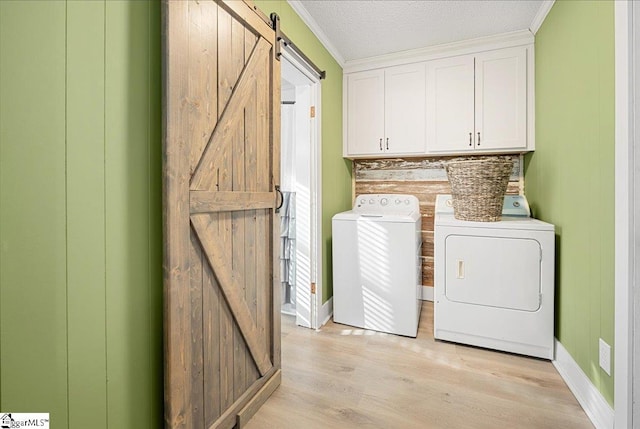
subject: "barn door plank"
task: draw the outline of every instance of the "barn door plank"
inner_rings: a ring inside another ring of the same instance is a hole
[[[271,326],[271,335],[267,333],[267,340],[270,344],[273,366],[281,368],[281,342],[280,336],[281,328],[280,305],[280,290],[279,268],[279,254],[278,250],[280,223],[279,216],[270,215],[270,224],[266,224],[266,232],[264,236],[268,237],[268,247],[272,260],[266,262],[266,266],[271,268],[271,278],[265,280],[266,284],[273,283],[276,287],[268,288],[271,292],[271,302],[267,304],[271,319],[267,318],[265,326]],[[271,116],[269,141],[271,162],[269,174],[271,179],[272,186],[279,182],[280,174],[281,109],[281,62],[271,55],[270,60],[271,79],[269,89],[269,94],[271,106]]]
[[[255,240],[257,218],[255,209],[265,209],[269,207],[256,204],[245,204],[253,210],[244,211],[246,240],[244,244],[245,260],[245,269],[244,276],[246,285],[245,292],[245,299],[257,329],[258,326],[257,317],[257,292],[262,283],[258,283],[257,268],[256,264],[257,252]],[[257,178],[250,173],[255,151],[255,145],[257,141],[256,85],[251,89],[252,95],[250,100],[245,107],[245,126],[243,138],[245,151],[245,185],[247,193],[259,195],[271,195],[270,202],[272,205],[275,197],[269,192],[257,192]],[[259,370],[250,355],[246,360],[247,388],[260,376]],[[247,62],[257,41],[257,37],[251,30],[245,29],[245,56]]]
[[[221,414],[220,375],[220,364],[221,360],[220,345],[220,325],[221,299],[218,286],[213,273],[208,263],[203,263],[203,299],[206,304],[203,317],[203,341],[204,369],[203,384],[204,388],[203,395],[205,428],[210,427],[218,418]]]
[[[264,349],[260,342],[256,328],[249,309],[244,299],[241,287],[238,282],[225,267],[230,267],[231,265],[228,255],[223,246],[206,234],[206,215],[193,215],[190,220],[199,238],[207,259],[215,274],[221,290],[231,310],[243,336],[261,374],[264,375],[272,366],[269,354]]]
[[[192,332],[191,333],[191,387],[192,420],[195,427],[204,427],[204,385],[201,381],[203,376],[204,366],[202,350],[203,350],[203,332],[202,328],[203,318],[203,255],[197,238],[192,231],[191,238],[190,261],[191,261],[190,272],[191,319]]]
[[[185,212],[188,212],[189,146],[185,141],[188,134],[188,123],[184,120],[188,106],[180,102],[188,91],[188,79],[187,72],[179,66],[188,62],[186,35],[189,31],[188,18],[188,4],[181,2],[171,2],[166,5],[166,12],[164,16],[166,32],[173,36],[164,40],[164,50],[170,54],[163,57],[163,66],[172,85],[165,85],[166,99],[163,114],[164,155],[165,159],[163,187],[164,198],[163,207],[163,226],[165,265],[164,276],[165,325],[170,327],[165,334],[165,425],[171,428],[193,428],[191,409],[191,393],[192,389],[190,336],[191,328],[189,285],[190,243],[189,225],[184,222]]]
[[[207,1],[205,2],[188,2],[189,16],[189,27],[188,98],[189,113],[188,117],[190,136],[190,173],[193,174],[208,140],[217,122],[218,116],[217,87],[209,82],[217,82],[217,16],[218,6],[213,2]]]
[[[163,0],[164,50],[164,111],[165,361],[165,428],[241,428],[280,382],[279,326],[274,305],[279,303],[275,282],[278,276],[272,264],[278,261],[277,240],[273,227],[279,225],[275,211],[275,178],[279,177],[278,156],[279,108],[279,62],[275,60],[275,33],[260,14],[244,1]]]
[[[168,93],[166,107],[164,111],[165,160],[164,171],[164,243],[165,265],[164,278],[165,324],[172,328],[166,332],[165,351],[165,396],[172,399],[165,404],[166,425],[172,428],[192,427],[191,407],[191,349],[190,345],[191,319],[184,316],[190,315],[189,278],[190,241],[188,231],[183,220],[189,197],[188,145],[184,144],[184,137],[188,131],[187,127],[185,107],[178,102],[187,91],[187,75],[177,65],[189,61],[186,54],[187,42],[181,35],[188,34],[187,3],[168,3],[168,11],[165,17],[165,24],[167,31],[176,36],[165,40],[165,69],[172,84],[166,89]]]
[[[210,213],[228,211],[236,211],[262,209],[266,209],[273,206],[275,198],[273,192],[226,192],[222,191],[218,192],[212,191],[192,191],[190,194],[190,214],[205,213]]]
[[[244,118],[243,110],[251,94],[250,87],[256,80],[256,74],[264,70],[263,64],[268,58],[270,46],[264,39],[259,39],[249,61],[242,72],[226,106],[211,136],[194,174],[191,181],[191,190],[211,190],[219,177],[215,168],[225,146],[211,145],[212,141],[228,141],[234,134],[240,121]]]
[[[242,211],[235,211],[231,213],[232,233],[232,242],[231,265],[232,277],[238,279],[238,284],[241,289],[240,293],[244,299],[246,286],[244,279],[244,254],[242,246],[245,238],[244,218]],[[242,110],[239,114],[239,123],[232,138],[231,149],[232,170],[231,174],[232,188],[233,192],[243,192],[245,188],[244,165],[244,142],[243,138],[245,125],[244,116],[244,105]],[[246,389],[246,372],[247,346],[237,324],[234,327],[234,399],[239,398]],[[245,66],[244,40],[245,26],[234,18],[232,22],[231,53],[231,74],[237,79]],[[250,94],[251,84],[248,89]]]
[[[266,152],[272,149],[267,145],[254,144],[252,147],[251,172],[254,178],[251,185],[258,191],[265,190],[272,186],[273,180],[268,169],[270,161]],[[267,93],[269,86],[269,76],[263,75],[256,81],[256,95],[255,104],[257,120],[255,130],[256,136],[255,142],[269,141],[270,126],[259,119],[269,114],[270,107]],[[260,338],[266,350],[270,350],[271,342],[267,334],[267,329],[271,324],[270,320],[271,314],[271,295],[269,289],[261,287],[257,289],[257,311],[256,315]],[[269,238],[271,215],[267,210],[256,211],[256,230],[254,238],[254,244],[257,248],[268,246],[273,237]],[[258,252],[256,256],[256,272],[260,276],[256,280],[260,285],[270,281],[269,262],[266,252]],[[274,289],[279,290],[279,286]],[[280,226],[278,221],[278,229]]]
[[[264,376],[260,378],[247,389],[235,402],[234,406],[225,411],[215,423],[206,429],[228,429],[232,428],[239,429],[243,429],[239,424],[240,413],[244,410],[250,409],[251,403],[258,402],[263,398],[257,396],[267,383],[275,381],[279,384],[281,375],[281,370],[274,367]],[[243,405],[240,407],[236,407],[235,405]]]
[[[230,410],[234,401],[234,361],[233,357],[234,347],[234,324],[232,311],[225,299],[223,293],[220,288],[220,333],[221,341],[219,346],[220,354],[220,381],[221,411]],[[233,71],[231,54],[232,50],[232,17],[225,10],[218,8],[218,52],[224,52],[224,60],[218,62],[218,79],[217,84],[219,116],[217,126],[220,126],[233,93],[234,85],[238,77]],[[217,151],[217,158],[210,168],[212,175],[215,170],[216,177],[215,184],[211,179],[203,190],[222,191],[232,191],[230,176],[230,140],[235,132],[235,127],[239,121],[235,113],[235,125],[227,124],[227,131],[222,135],[214,135],[215,129],[207,144],[199,165],[203,165],[203,158],[208,148],[215,147]],[[226,252],[231,252],[231,216],[228,212],[218,213],[218,235],[209,235],[212,240],[216,240]],[[191,181],[193,186],[193,178],[197,173],[197,168]],[[212,265],[212,272],[216,275],[215,269]],[[231,118],[234,112],[230,112]],[[200,219],[205,220],[206,216]],[[201,231],[201,241],[203,236]]]
[[[274,40],[274,32],[270,25],[266,22],[245,3],[240,1],[228,1],[224,3],[223,7],[228,11],[236,18],[251,28],[263,38],[267,40]]]

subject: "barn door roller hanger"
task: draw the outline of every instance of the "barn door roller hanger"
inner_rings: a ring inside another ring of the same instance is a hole
[[[304,63],[309,66],[311,70],[317,75],[319,79],[326,79],[326,71],[322,70],[309,59],[280,29],[280,18],[276,12],[270,14],[271,21],[271,25],[275,32],[277,42],[281,42]],[[280,43],[276,43],[276,58],[279,60],[282,54],[281,51],[281,47]]]

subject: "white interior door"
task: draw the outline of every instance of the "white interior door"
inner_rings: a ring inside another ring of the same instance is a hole
[[[312,261],[311,236],[312,232],[311,209],[312,192],[311,181],[311,120],[310,115],[311,101],[310,96],[311,84],[296,86],[296,100],[295,109],[296,113],[295,134],[295,185],[294,189],[296,197],[296,245],[295,254],[296,276],[296,322],[299,326],[312,327],[312,296],[310,291],[312,280]]]
[[[282,117],[282,129],[288,131],[282,133],[282,175],[283,191],[295,193],[295,217],[290,227],[295,229],[295,256],[292,260],[294,265],[295,285],[295,313],[297,325],[314,329],[318,326],[317,309],[321,302],[321,283],[318,277],[318,258],[321,254],[317,248],[321,231],[319,223],[320,197],[320,188],[319,115],[320,111],[319,100],[319,80],[305,72],[297,60],[284,52],[282,59],[283,100],[289,104],[283,104],[283,112],[288,111]],[[316,284],[316,293],[312,292],[312,284]]]

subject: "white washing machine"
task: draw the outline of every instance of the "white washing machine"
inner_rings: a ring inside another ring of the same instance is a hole
[[[417,197],[410,195],[384,194],[358,195],[351,211],[336,214],[332,220],[334,322],[404,336],[416,337],[421,307],[421,216]]]
[[[530,217],[529,207],[524,196],[506,196],[501,222],[475,222],[455,220],[450,195],[438,195],[436,202],[434,236],[435,255],[434,337],[439,339],[548,359],[554,358],[554,226]]]

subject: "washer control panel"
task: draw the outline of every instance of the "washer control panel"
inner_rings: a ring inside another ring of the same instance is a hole
[[[522,195],[505,195],[504,200],[502,214],[503,216],[507,216],[530,217],[531,215],[529,206],[526,197]],[[437,195],[435,210],[436,213],[451,214],[453,213],[453,201],[451,195]]]
[[[419,201],[414,195],[398,194],[363,194],[357,196],[354,203],[353,211],[361,213],[365,213],[382,214],[386,213],[407,214],[419,210]]]

